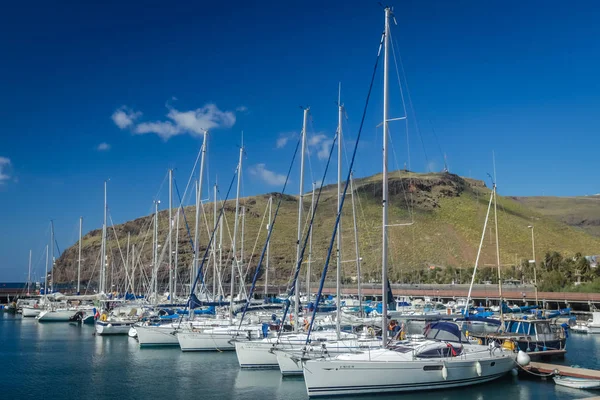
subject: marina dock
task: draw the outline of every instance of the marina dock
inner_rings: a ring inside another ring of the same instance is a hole
[[[600,370],[595,370],[583,368],[577,368],[568,366],[536,362],[531,362],[525,369],[533,373],[549,375],[549,374],[565,376],[588,379],[600,379]]]

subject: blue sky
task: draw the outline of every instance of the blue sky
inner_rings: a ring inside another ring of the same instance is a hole
[[[246,148],[243,195],[279,190],[294,146],[294,140],[279,148],[283,139],[301,131],[302,106],[311,106],[309,133],[313,143],[307,181],[319,179],[325,163],[321,154],[337,127],[337,83],[342,82],[342,98],[348,117],[344,129],[350,145],[356,134],[383,25],[383,11],[376,1],[278,2],[175,2],[57,2],[6,3],[0,16],[0,118],[2,122],[0,141],[0,280],[22,280],[26,274],[28,250],[32,247],[37,275],[44,269],[39,261],[47,238],[50,218],[55,220],[58,244],[64,249],[76,241],[79,215],[84,216],[84,231],[101,227],[103,181],[109,177],[109,208],[115,224],[149,213],[156,195],[166,202],[166,185],[159,191],[168,169],[172,167],[182,192],[201,143],[199,127],[211,127],[207,179],[228,182],[235,167],[242,130]],[[496,153],[499,190],[504,195],[580,195],[598,193],[597,168],[600,47],[599,5],[591,1],[485,1],[408,0],[394,3],[397,22],[391,33],[404,71],[412,106],[408,111],[411,170],[441,170],[446,152],[451,172],[482,179],[491,171],[492,150]],[[355,169],[358,177],[380,172],[381,73],[378,76]],[[405,126],[397,122],[392,129],[395,156],[390,154],[390,168],[402,167],[408,160]],[[392,60],[392,117],[402,115],[396,68]],[[297,193],[298,171],[291,177]]]

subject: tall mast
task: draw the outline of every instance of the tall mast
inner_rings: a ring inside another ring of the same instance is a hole
[[[245,226],[245,212],[246,204],[245,202],[242,208],[242,213],[241,217],[242,225],[241,230],[240,253],[240,260],[239,265],[244,267],[244,260]],[[245,282],[244,280],[245,276],[243,276],[240,269],[240,282],[239,289],[240,295],[243,291],[247,298],[247,295],[245,286]]]
[[[51,263],[52,261],[51,267],[52,265],[51,272],[51,291],[54,292],[53,287],[54,289],[54,274],[55,260],[54,247],[55,243],[54,230],[53,220],[51,220]]]
[[[306,288],[307,296],[307,302],[310,302],[310,298],[311,290],[310,286],[311,280],[312,253],[313,230],[311,228],[309,235],[309,248],[307,268]],[[314,212],[315,202],[315,193],[316,183],[312,182],[311,208],[311,216]]]
[[[132,293],[134,296],[134,301],[135,299],[135,293],[136,295],[135,286],[135,271],[136,267],[135,248],[135,244],[133,244],[131,249],[132,255],[131,259],[132,264],[131,283]]]
[[[127,232],[127,247],[126,251],[125,272],[125,293],[127,293],[131,285],[131,280],[130,275],[131,271],[130,260],[130,232]]]
[[[222,266],[222,262],[223,232],[223,218],[221,218],[219,222],[219,268],[219,272],[220,274],[223,270]],[[218,297],[223,296],[223,288],[221,284],[220,283],[218,289],[220,296]]]
[[[387,301],[386,297],[387,291],[388,269],[388,206],[387,202],[388,198],[388,166],[387,151],[388,129],[388,108],[389,96],[388,89],[389,79],[388,74],[389,54],[388,50],[390,31],[389,21],[391,17],[391,10],[388,6],[385,10],[384,56],[383,111],[383,167],[382,210],[382,273],[381,277],[382,281],[382,345],[386,347],[387,341]]]
[[[101,261],[99,289],[100,294],[106,292],[106,247],[107,225],[107,180],[104,180],[104,197],[103,220],[102,234],[101,253]]]
[[[155,303],[158,303],[158,212],[160,201],[156,199],[155,204],[154,226],[153,255],[153,261],[154,289],[153,287]]]
[[[77,282],[77,294],[80,294],[80,283],[81,263],[82,243],[82,227],[83,217],[80,217],[79,222],[79,240],[78,257],[78,261]]]
[[[28,273],[27,289],[27,293],[28,297],[30,295],[31,277],[31,271],[32,255],[32,251],[30,248],[29,254]]]
[[[234,228],[232,247],[232,251],[233,257],[231,269],[230,290],[231,297],[230,304],[230,321],[234,320],[233,319],[234,302],[235,276],[235,271],[238,261],[236,252],[237,248],[237,235],[239,215],[239,199],[241,182],[242,168],[242,164],[244,148],[243,143],[240,148],[239,155],[237,183],[236,203],[235,207]]]
[[[173,293],[171,297],[175,298],[177,294],[178,274],[178,257],[179,239],[180,229],[179,231],[180,221],[180,214],[185,212],[180,204],[177,211],[177,216],[175,219],[175,239],[174,262],[173,286]]]
[[[47,244],[46,247],[46,262],[45,267],[44,286],[44,295],[47,296],[48,288],[48,273],[49,253],[49,249]]]
[[[493,187],[494,203],[495,232],[496,242],[497,262],[498,284],[500,303],[500,320],[503,324],[503,315],[502,292],[502,284],[501,269],[499,249],[498,221],[497,214],[497,195],[496,174],[495,159],[495,155],[493,152],[494,183]]]
[[[198,266],[199,258],[198,260],[200,234],[201,232],[199,228],[200,219],[201,211],[204,212],[202,201],[202,193],[204,173],[205,159],[207,148],[207,143],[208,131],[203,129],[203,141],[201,149],[201,158],[199,174],[198,183],[198,189],[196,205],[196,232],[195,261],[194,275],[192,279],[196,278],[198,271]]]
[[[199,234],[200,212],[200,204],[199,183],[196,179],[195,190],[196,195],[195,200],[195,216],[194,251],[194,256],[193,261],[192,274],[190,278],[190,291],[196,278],[198,273]]]
[[[341,262],[342,252],[342,222],[340,206],[341,204],[342,186],[341,188],[342,180],[342,131],[343,111],[343,107],[341,103],[341,82],[339,86],[338,103],[338,160],[337,183],[337,208],[340,215],[338,219],[337,240],[337,256],[336,260],[337,264],[336,273],[336,329],[337,339],[339,340],[340,336],[341,322],[341,270],[342,266]]]
[[[213,240],[212,248],[213,268],[213,283],[212,288],[213,302],[216,301],[216,295],[217,273],[217,261],[216,250],[217,246]],[[217,222],[218,224],[217,217],[217,190],[218,188],[216,182],[213,188],[213,223],[214,229],[218,229]]]
[[[266,255],[265,279],[265,298],[269,297],[268,296],[268,274],[269,270],[270,250],[270,238],[267,242]],[[274,199],[270,195],[268,204],[269,208],[269,215],[268,219],[267,232],[269,232],[271,226],[272,212],[272,200]]]
[[[172,199],[173,195],[172,191],[173,181],[173,170],[169,168],[169,220],[168,243],[168,249],[169,255],[168,259],[169,279],[169,283],[168,287],[170,303],[171,305],[173,302],[173,271],[172,260],[173,256],[172,251],[172,235],[173,229],[172,206]]]
[[[357,283],[359,306],[359,315],[363,315],[362,308],[362,300],[361,277],[361,260],[358,241],[358,229],[356,212],[355,199],[355,194],[353,183],[353,172],[350,172],[350,180],[351,192],[352,196],[351,198],[352,202],[353,218],[354,229],[355,251],[356,256],[357,278]]]
[[[298,267],[301,255],[301,242],[303,229],[303,221],[302,216],[303,212],[304,178],[304,167],[306,144],[306,134],[309,108],[305,108],[304,110],[302,134],[301,159],[299,191],[298,215],[297,238],[297,243],[296,266]],[[299,288],[299,275],[297,275],[296,282],[294,283],[295,287],[294,308],[294,331],[298,331],[299,326],[298,321],[300,303]]]

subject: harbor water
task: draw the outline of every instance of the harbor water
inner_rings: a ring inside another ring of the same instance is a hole
[[[130,399],[165,398],[170,400],[195,398],[202,399],[256,399],[283,400],[308,399],[302,378],[283,378],[278,370],[240,370],[235,352],[182,353],[179,348],[140,349],[136,340],[127,336],[109,337],[94,336],[94,327],[60,323],[39,323],[34,319],[24,319],[17,315],[0,312],[0,399],[48,398],[65,400],[72,399]],[[437,399],[455,400],[482,399],[579,399],[593,396],[598,393],[555,386],[553,380],[525,379],[509,376],[490,383],[463,388],[433,391],[426,393]],[[596,369],[600,367],[600,335],[581,335],[571,334],[567,346],[568,353],[562,364]],[[360,399],[423,399],[424,392],[370,396],[360,396]]]

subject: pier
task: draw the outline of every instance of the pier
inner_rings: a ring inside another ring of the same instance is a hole
[[[561,365],[551,364],[536,362],[532,362],[526,367],[524,369],[537,374],[554,375],[559,375],[577,378],[592,379],[600,379],[600,371],[596,370],[581,368],[577,368]]]

